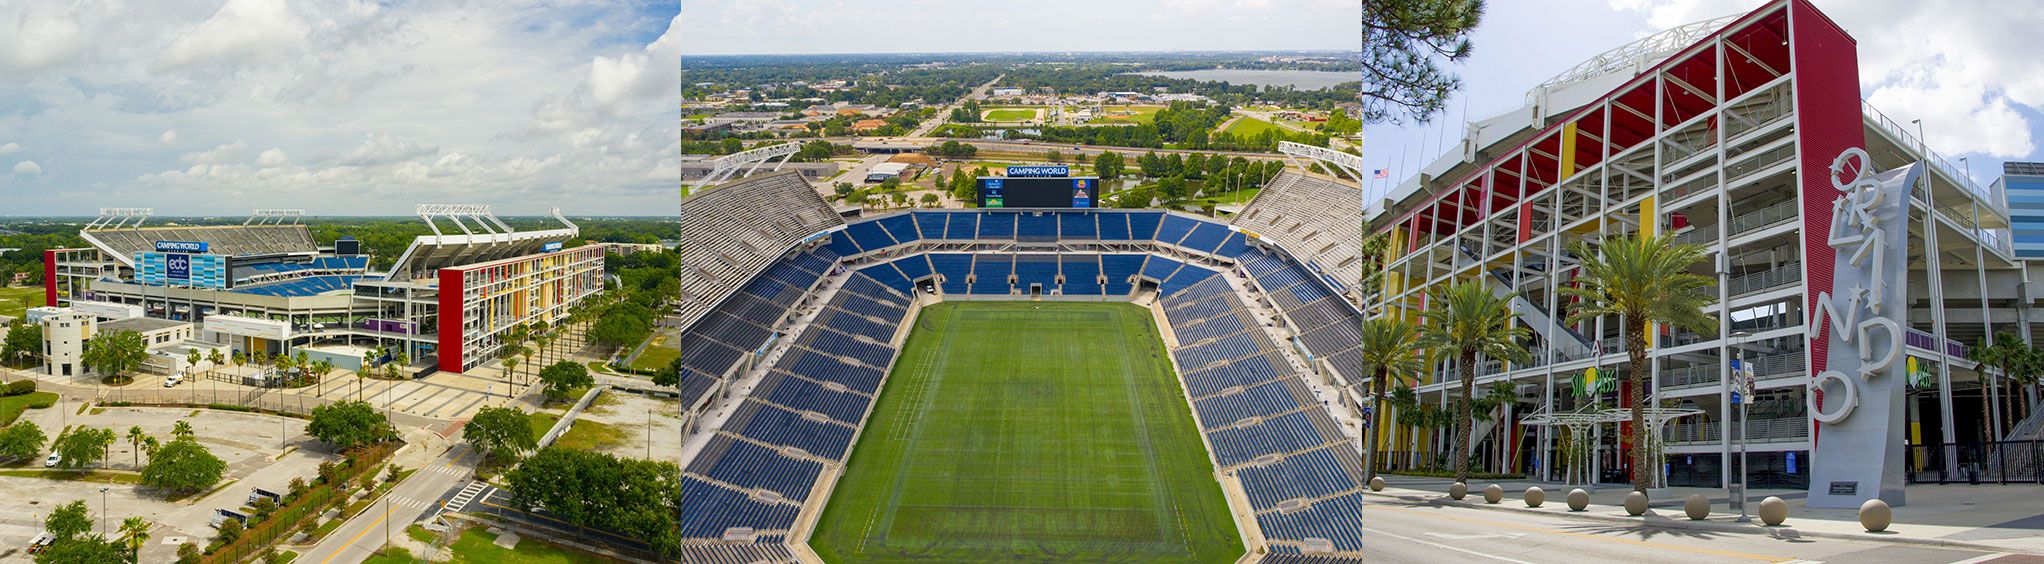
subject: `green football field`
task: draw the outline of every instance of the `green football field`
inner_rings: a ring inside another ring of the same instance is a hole
[[[1037,110],[1030,109],[1003,108],[987,110],[982,118],[986,121],[997,122],[1024,121],[1035,119],[1038,114]]]
[[[1242,544],[1148,310],[1126,303],[949,302],[924,309],[809,543],[827,562],[982,562],[995,561],[1232,562],[1243,554]]]

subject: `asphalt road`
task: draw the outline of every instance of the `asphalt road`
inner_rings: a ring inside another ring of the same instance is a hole
[[[1529,564],[1546,563],[1586,564],[1600,562],[1644,563],[1827,562],[1878,562],[1889,564],[1993,562],[1997,564],[2044,563],[2044,557],[1987,553],[1974,550],[1859,541],[1625,526],[1572,518],[1375,499],[1365,504],[1365,549],[1372,559],[1388,562],[1452,562]]]
[[[466,483],[480,459],[466,443],[459,443],[402,482],[375,504],[349,520],[296,561],[311,564],[356,564],[362,562],[385,544],[386,528],[393,535],[403,535],[405,529],[435,507],[447,492]]]

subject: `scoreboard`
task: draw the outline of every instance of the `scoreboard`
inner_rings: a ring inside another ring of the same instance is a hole
[[[1008,177],[979,177],[979,208],[1093,208],[1099,192],[1099,179],[1095,177],[1068,177],[1066,167],[1010,167]]]

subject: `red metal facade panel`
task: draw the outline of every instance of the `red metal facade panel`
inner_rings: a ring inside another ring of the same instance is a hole
[[[440,269],[438,321],[439,339],[438,354],[440,371],[459,372],[463,370],[463,325],[464,321],[463,302],[464,287],[463,278],[465,271],[456,269]]]
[[[1832,186],[1829,168],[1836,155],[1847,149],[1866,146],[1857,72],[1856,42],[1833,22],[1819,12],[1806,0],[1794,0],[1791,4],[1791,24],[1794,49],[1795,96],[1802,193],[1806,313],[1815,311],[1819,293],[1829,292],[1833,289],[1834,254],[1827,241],[1832,223],[1832,204],[1840,192]],[[1828,325],[1820,325],[1820,333],[1808,340],[1807,348],[1812,376],[1826,369],[1829,333]]]
[[[58,298],[56,266],[56,250],[45,250],[43,258],[44,274],[44,284],[45,306],[54,307],[58,305]]]

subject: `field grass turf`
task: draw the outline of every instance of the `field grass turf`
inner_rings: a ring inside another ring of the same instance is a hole
[[[924,309],[809,543],[828,562],[1102,561],[1125,562],[1231,562],[1243,555],[1243,547],[1180,388],[1173,374],[1149,312],[1126,303],[952,302]]]
[[[1161,106],[1105,106],[1105,115],[1094,119],[1091,123],[1133,123],[1137,124],[1154,123],[1156,114],[1165,107]],[[1132,112],[1131,115],[1122,116],[1112,115],[1121,112]]]
[[[985,112],[982,119],[991,122],[1008,122],[1032,120],[1037,117],[1037,110],[1029,109],[1009,109],[992,109]]]
[[[23,297],[32,297],[33,305],[38,306],[42,305],[44,288],[39,286],[0,287],[0,316],[15,317],[22,317],[29,306],[20,301]]]
[[[1259,119],[1247,117],[1241,117],[1222,132],[1246,138],[1253,138],[1265,132],[1274,130],[1282,132],[1289,132],[1270,122]]]

